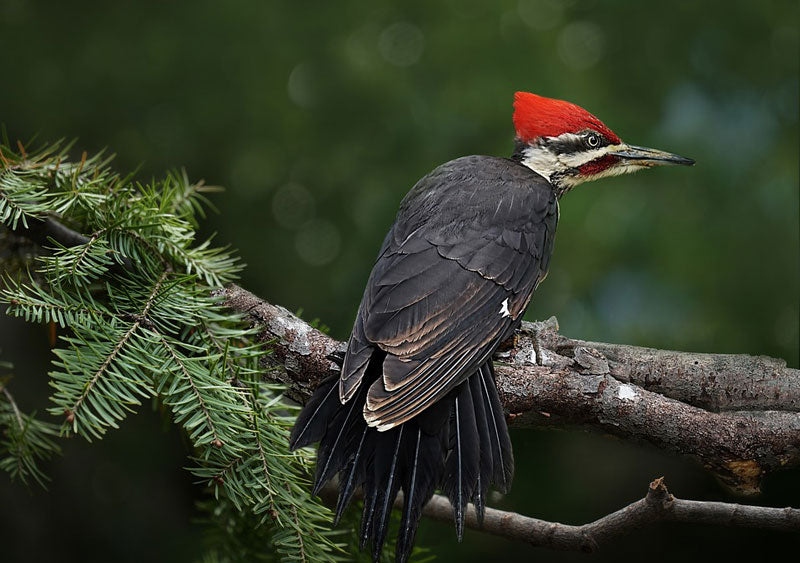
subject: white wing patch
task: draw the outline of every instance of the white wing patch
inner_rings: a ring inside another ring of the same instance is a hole
[[[508,298],[506,298],[502,303],[499,313],[502,317],[509,317],[512,315],[511,314],[508,307]]]

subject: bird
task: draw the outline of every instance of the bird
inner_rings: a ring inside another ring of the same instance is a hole
[[[377,562],[388,533],[391,513],[400,490],[404,495],[395,552],[396,562],[406,562],[411,554],[422,509],[438,488],[452,503],[457,539],[462,540],[467,504],[472,503],[482,522],[489,486],[507,494],[514,474],[513,450],[496,385],[492,357],[497,347],[519,327],[537,286],[547,276],[553,251],[561,197],[580,183],[662,165],[693,165],[694,160],[664,151],[627,144],[599,119],[575,103],[517,91],[513,101],[514,147],[511,157],[466,156],[444,163],[419,180],[405,196],[372,268],[337,375],[322,382],[302,409],[290,434],[291,450],[319,442],[313,490],[315,496],[329,480],[339,486],[333,525],[337,524],[359,488],[363,493],[363,509],[359,534],[361,550],[371,541],[373,559]]]

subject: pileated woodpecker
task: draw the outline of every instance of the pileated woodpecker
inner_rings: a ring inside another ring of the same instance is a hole
[[[337,522],[358,487],[363,487],[364,506],[360,533],[362,549],[371,538],[376,561],[386,538],[390,514],[399,489],[405,494],[396,554],[397,562],[408,560],[423,507],[438,487],[452,502],[458,538],[462,537],[466,505],[473,502],[480,520],[490,484],[507,493],[511,483],[514,465],[511,443],[495,385],[492,356],[498,345],[518,328],[536,287],[546,276],[552,254],[561,195],[582,182],[665,164],[693,165],[690,159],[657,150],[628,145],[591,113],[569,102],[518,91],[514,101],[515,149],[511,159],[486,156],[466,156],[443,164],[417,182],[402,202],[397,217],[384,241],[366,286],[339,375],[321,384],[300,414],[291,436],[292,449],[319,441],[314,493],[338,474],[339,497],[335,517]]]

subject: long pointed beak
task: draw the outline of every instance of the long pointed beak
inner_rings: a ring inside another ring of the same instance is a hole
[[[671,164],[691,166],[695,164],[695,160],[674,154],[655,149],[629,145],[623,145],[621,149],[608,153],[629,162],[627,163],[643,166],[654,166]]]

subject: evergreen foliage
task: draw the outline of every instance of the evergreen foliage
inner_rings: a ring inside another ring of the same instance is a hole
[[[208,186],[190,182],[184,173],[175,173],[145,185],[113,172],[102,154],[73,163],[67,159],[67,147],[49,146],[29,155],[21,145],[13,152],[6,143],[1,147],[0,220],[7,229],[18,230],[45,225],[52,218],[81,234],[77,245],[65,246],[50,238],[47,252],[37,258],[29,273],[5,276],[0,287],[0,302],[8,305],[7,314],[38,323],[53,323],[60,328],[50,375],[53,405],[48,412],[63,421],[59,426],[20,413],[7,390],[0,397],[0,428],[5,430],[0,449],[0,467],[23,480],[46,480],[36,463],[58,451],[55,435],[100,439],[146,401],[162,402],[190,438],[193,449],[189,469],[216,497],[202,504],[211,530],[208,560],[264,559],[286,561],[331,561],[345,558],[344,547],[329,528],[331,512],[308,495],[309,451],[288,452],[288,435],[297,411],[281,400],[281,387],[264,381],[258,361],[267,351],[252,342],[252,334],[239,317],[224,310],[211,290],[235,278],[242,265],[231,251],[196,239],[196,229],[207,205]]]
[[[44,487],[48,478],[39,466],[39,462],[49,459],[61,450],[53,438],[59,433],[57,425],[37,419],[34,413],[29,415],[21,412],[14,399],[6,386],[11,376],[3,372],[11,369],[11,364],[0,361],[0,469],[9,473],[12,479],[19,479],[25,483],[32,480]]]

